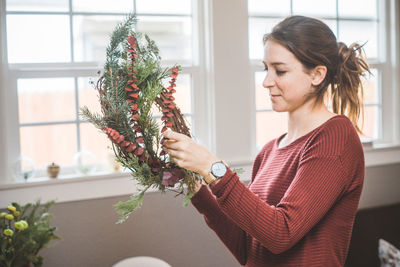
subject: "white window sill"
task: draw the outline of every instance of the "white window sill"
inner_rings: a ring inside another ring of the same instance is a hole
[[[4,208],[12,202],[17,202],[21,204],[35,201],[40,198],[42,202],[54,199],[58,202],[56,203],[111,197],[129,195],[133,194],[138,191],[136,185],[129,173],[106,173],[87,176],[64,176],[54,179],[45,177],[41,178],[33,178],[25,182],[6,182],[0,183],[0,208]],[[376,147],[372,147],[364,146],[366,167],[380,166],[383,165],[400,163],[400,146],[382,146]],[[241,176],[241,180],[246,181],[250,179],[253,160],[245,160],[247,161],[229,162],[232,168],[243,168],[245,172]],[[154,192],[157,191],[153,189],[148,192]]]

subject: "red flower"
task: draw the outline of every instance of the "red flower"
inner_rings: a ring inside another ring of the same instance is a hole
[[[132,116],[131,115],[131,119],[134,121],[137,121],[139,117],[139,114],[137,113]]]
[[[136,84],[132,84],[131,87],[135,89],[136,89],[136,91],[140,90],[138,86]]]
[[[120,135],[117,141],[118,144],[124,141],[124,136],[122,135]]]
[[[137,104],[136,103],[132,103],[134,104],[130,105],[130,108],[135,111],[138,111],[139,109]]]
[[[142,136],[138,137],[134,140],[138,143],[143,143],[144,141]]]
[[[144,149],[142,147],[138,147],[135,151],[134,154],[138,156],[142,155],[144,153]]]
[[[185,177],[185,172],[181,169],[175,168],[171,168],[173,169],[168,169],[163,171],[162,185],[167,186],[173,187],[178,181]]]
[[[128,42],[130,46],[132,49],[136,49],[136,39],[135,37],[131,35],[131,36],[128,37]]]
[[[136,100],[136,99],[140,98],[139,97],[138,93],[131,93],[133,94],[129,94],[129,96]]]
[[[128,141],[123,141],[125,142],[121,143],[121,146],[124,147],[128,147],[131,143]]]
[[[130,145],[126,150],[127,152],[131,152],[135,150],[137,146],[134,144],[130,144]]]

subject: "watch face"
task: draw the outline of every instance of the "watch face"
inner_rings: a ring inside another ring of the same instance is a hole
[[[227,168],[224,164],[220,162],[217,162],[213,164],[211,170],[212,174],[216,177],[219,178],[225,175]]]

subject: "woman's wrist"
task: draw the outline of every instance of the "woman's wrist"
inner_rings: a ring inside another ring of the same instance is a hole
[[[207,160],[207,163],[205,163],[203,168],[199,171],[199,174],[203,176],[204,177],[208,175],[210,173],[212,164],[221,160],[217,159],[219,158],[214,157],[212,158]]]

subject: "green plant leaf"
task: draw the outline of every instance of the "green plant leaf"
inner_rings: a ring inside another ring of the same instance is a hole
[[[195,193],[193,192],[188,192],[190,193],[186,194],[185,199],[183,203],[183,207],[187,207],[190,202],[192,197],[193,197]]]

